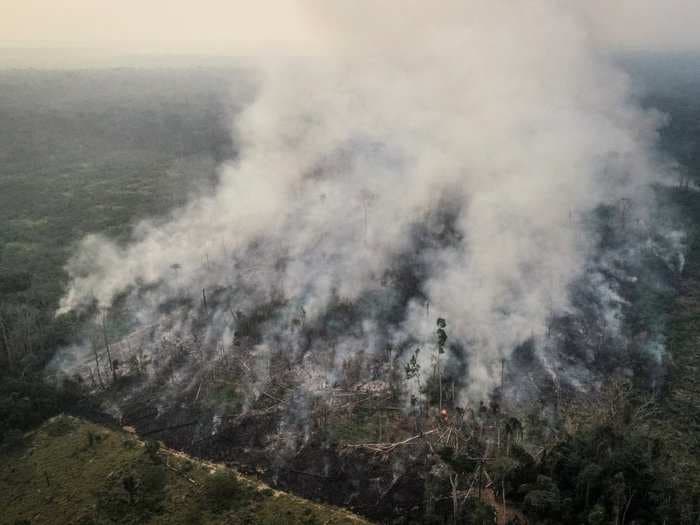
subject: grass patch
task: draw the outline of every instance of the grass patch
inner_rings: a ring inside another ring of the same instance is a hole
[[[228,468],[194,460],[184,455],[151,444],[147,445],[126,433],[111,430],[67,416],[58,416],[22,439],[22,446],[17,452],[0,454],[0,506],[3,510],[2,523],[61,524],[203,524],[315,524],[359,524],[365,521],[345,511],[311,502],[271,489]]]
[[[231,472],[224,469],[214,471],[204,482],[203,490],[208,506],[216,511],[226,510],[238,505],[246,499],[249,499],[252,495],[246,486],[240,482],[236,476]]]

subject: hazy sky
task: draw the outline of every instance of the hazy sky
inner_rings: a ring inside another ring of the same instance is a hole
[[[313,47],[302,19],[302,11],[295,0],[94,0],[0,0],[0,56],[0,62],[20,67],[24,61],[31,65],[61,65],[65,63],[95,65],[125,62],[120,56],[128,55],[126,62],[137,59],[134,55],[164,54],[235,55],[256,54],[262,52],[298,54]]]
[[[0,64],[15,66],[67,65],[83,62],[87,65],[113,62],[121,55],[172,54],[241,55],[261,53],[314,54],[323,52],[323,29],[307,16],[304,3],[322,0],[6,0],[0,0]],[[589,19],[593,36],[611,47],[649,50],[700,50],[700,0],[567,0],[571,7],[582,12]],[[324,0],[338,5],[343,0]],[[425,0],[426,10],[430,9],[431,1]]]
[[[580,4],[591,20],[595,34],[612,46],[616,47],[656,51],[700,51],[700,32],[697,28],[700,24],[700,1],[696,0],[571,0],[572,4]]]

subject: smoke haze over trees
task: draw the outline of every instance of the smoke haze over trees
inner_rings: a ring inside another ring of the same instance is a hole
[[[127,244],[115,244],[99,236],[87,237],[68,267],[72,282],[60,311],[92,303],[107,308],[119,294],[133,290],[134,309],[146,325],[158,322],[157,305],[184,296],[199,297],[202,288],[231,287],[235,307],[245,311],[281,295],[305,310],[309,322],[321,318],[337,296],[350,302],[372,293],[384,298],[377,311],[364,313],[364,332],[349,339],[350,351],[383,347],[387,339],[425,338],[435,321],[425,316],[426,307],[452,321],[451,334],[469,353],[467,390],[479,397],[495,385],[498,365],[515,347],[533,337],[541,347],[550,318],[571,312],[570,285],[583,277],[595,254],[598,233],[589,225],[593,213],[602,206],[614,207],[632,236],[642,242],[654,237],[652,184],[669,182],[669,168],[658,162],[653,148],[661,115],[641,109],[632,98],[627,77],[599,52],[577,13],[542,1],[507,7],[479,2],[447,2],[426,11],[417,3],[402,4],[400,19],[393,3],[371,8],[362,2],[341,8],[318,5],[312,13],[326,38],[330,57],[260,63],[256,98],[235,121],[234,139],[241,152],[235,162],[220,166],[220,180],[214,194],[191,202],[164,222],[140,224]],[[412,296],[398,305],[381,278],[404,257],[423,268]],[[392,310],[393,327],[380,326],[383,309]],[[415,229],[423,226],[430,241],[416,241]],[[610,293],[601,282],[596,293]]]

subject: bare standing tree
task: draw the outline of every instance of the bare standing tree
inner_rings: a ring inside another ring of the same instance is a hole
[[[364,241],[365,245],[367,243],[368,227],[368,210],[374,200],[376,200],[376,195],[367,189],[363,189],[360,193],[360,199],[363,210],[363,221]]]
[[[113,382],[116,382],[117,380],[116,370],[114,361],[112,360],[109,342],[108,339],[106,327],[106,313],[104,310],[101,317],[102,325],[102,329],[104,341],[105,348],[109,365],[113,378]]]
[[[93,351],[95,363],[95,369],[96,367],[98,381],[101,388],[104,388],[104,385],[101,372],[100,365],[99,355],[97,351],[97,346],[94,341],[91,341],[91,344]]]
[[[436,359],[438,383],[439,383],[439,408],[442,412],[443,397],[442,388],[442,378],[440,362],[440,355],[445,353],[444,347],[447,340],[447,335],[445,330],[446,326],[446,321],[442,318],[438,318],[437,323],[438,327],[436,331],[437,337],[437,354]]]
[[[0,333],[4,351],[5,351],[7,364],[10,371],[13,367],[13,351],[12,351],[8,336],[7,326],[1,313],[0,316]]]
[[[450,475],[449,479],[451,487],[451,493],[453,508],[453,524],[457,525],[458,521],[459,511],[458,486],[459,478],[459,474],[455,473],[454,475]]]

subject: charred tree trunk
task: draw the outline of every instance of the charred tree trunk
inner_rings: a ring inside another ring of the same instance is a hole
[[[451,485],[452,491],[453,517],[453,524],[457,525],[458,521],[459,511],[459,502],[457,489],[458,487],[458,474],[453,475],[455,476],[450,476],[449,479]]]
[[[2,342],[4,351],[6,355],[6,359],[8,364],[8,370],[13,370],[14,364],[13,353],[9,341],[7,333],[7,328],[3,317],[0,314],[0,335],[2,335]]]
[[[482,499],[482,481],[483,465],[483,461],[481,461],[478,468],[478,478],[477,483],[478,495],[478,499],[481,503]]]
[[[94,388],[97,388],[98,385],[96,381],[91,367],[88,367],[88,369],[90,376],[91,382]]]
[[[112,374],[113,380],[116,384],[117,378],[116,371],[114,361],[112,360],[110,348],[106,328],[106,321],[105,319],[106,315],[103,311],[102,318],[102,327],[105,347],[109,364],[110,369]]]
[[[505,360],[503,357],[501,360],[500,381],[500,386],[501,396],[503,396],[504,380],[504,368]]]
[[[503,512],[504,520],[504,524],[507,523],[508,519],[507,515],[506,496],[505,481],[505,477],[503,477],[501,481],[502,483],[502,488],[501,486],[502,492]]]
[[[95,364],[99,383],[100,387],[104,389],[104,384],[102,378],[100,367],[99,357],[96,346],[93,342],[92,346],[94,354]]]
[[[32,321],[29,311],[25,311],[24,318],[24,326],[25,348],[27,354],[33,354],[32,335],[32,331],[30,325]]]
[[[443,403],[442,379],[440,363],[440,354],[438,351],[437,358],[437,375],[439,386],[439,410],[442,411]]]

